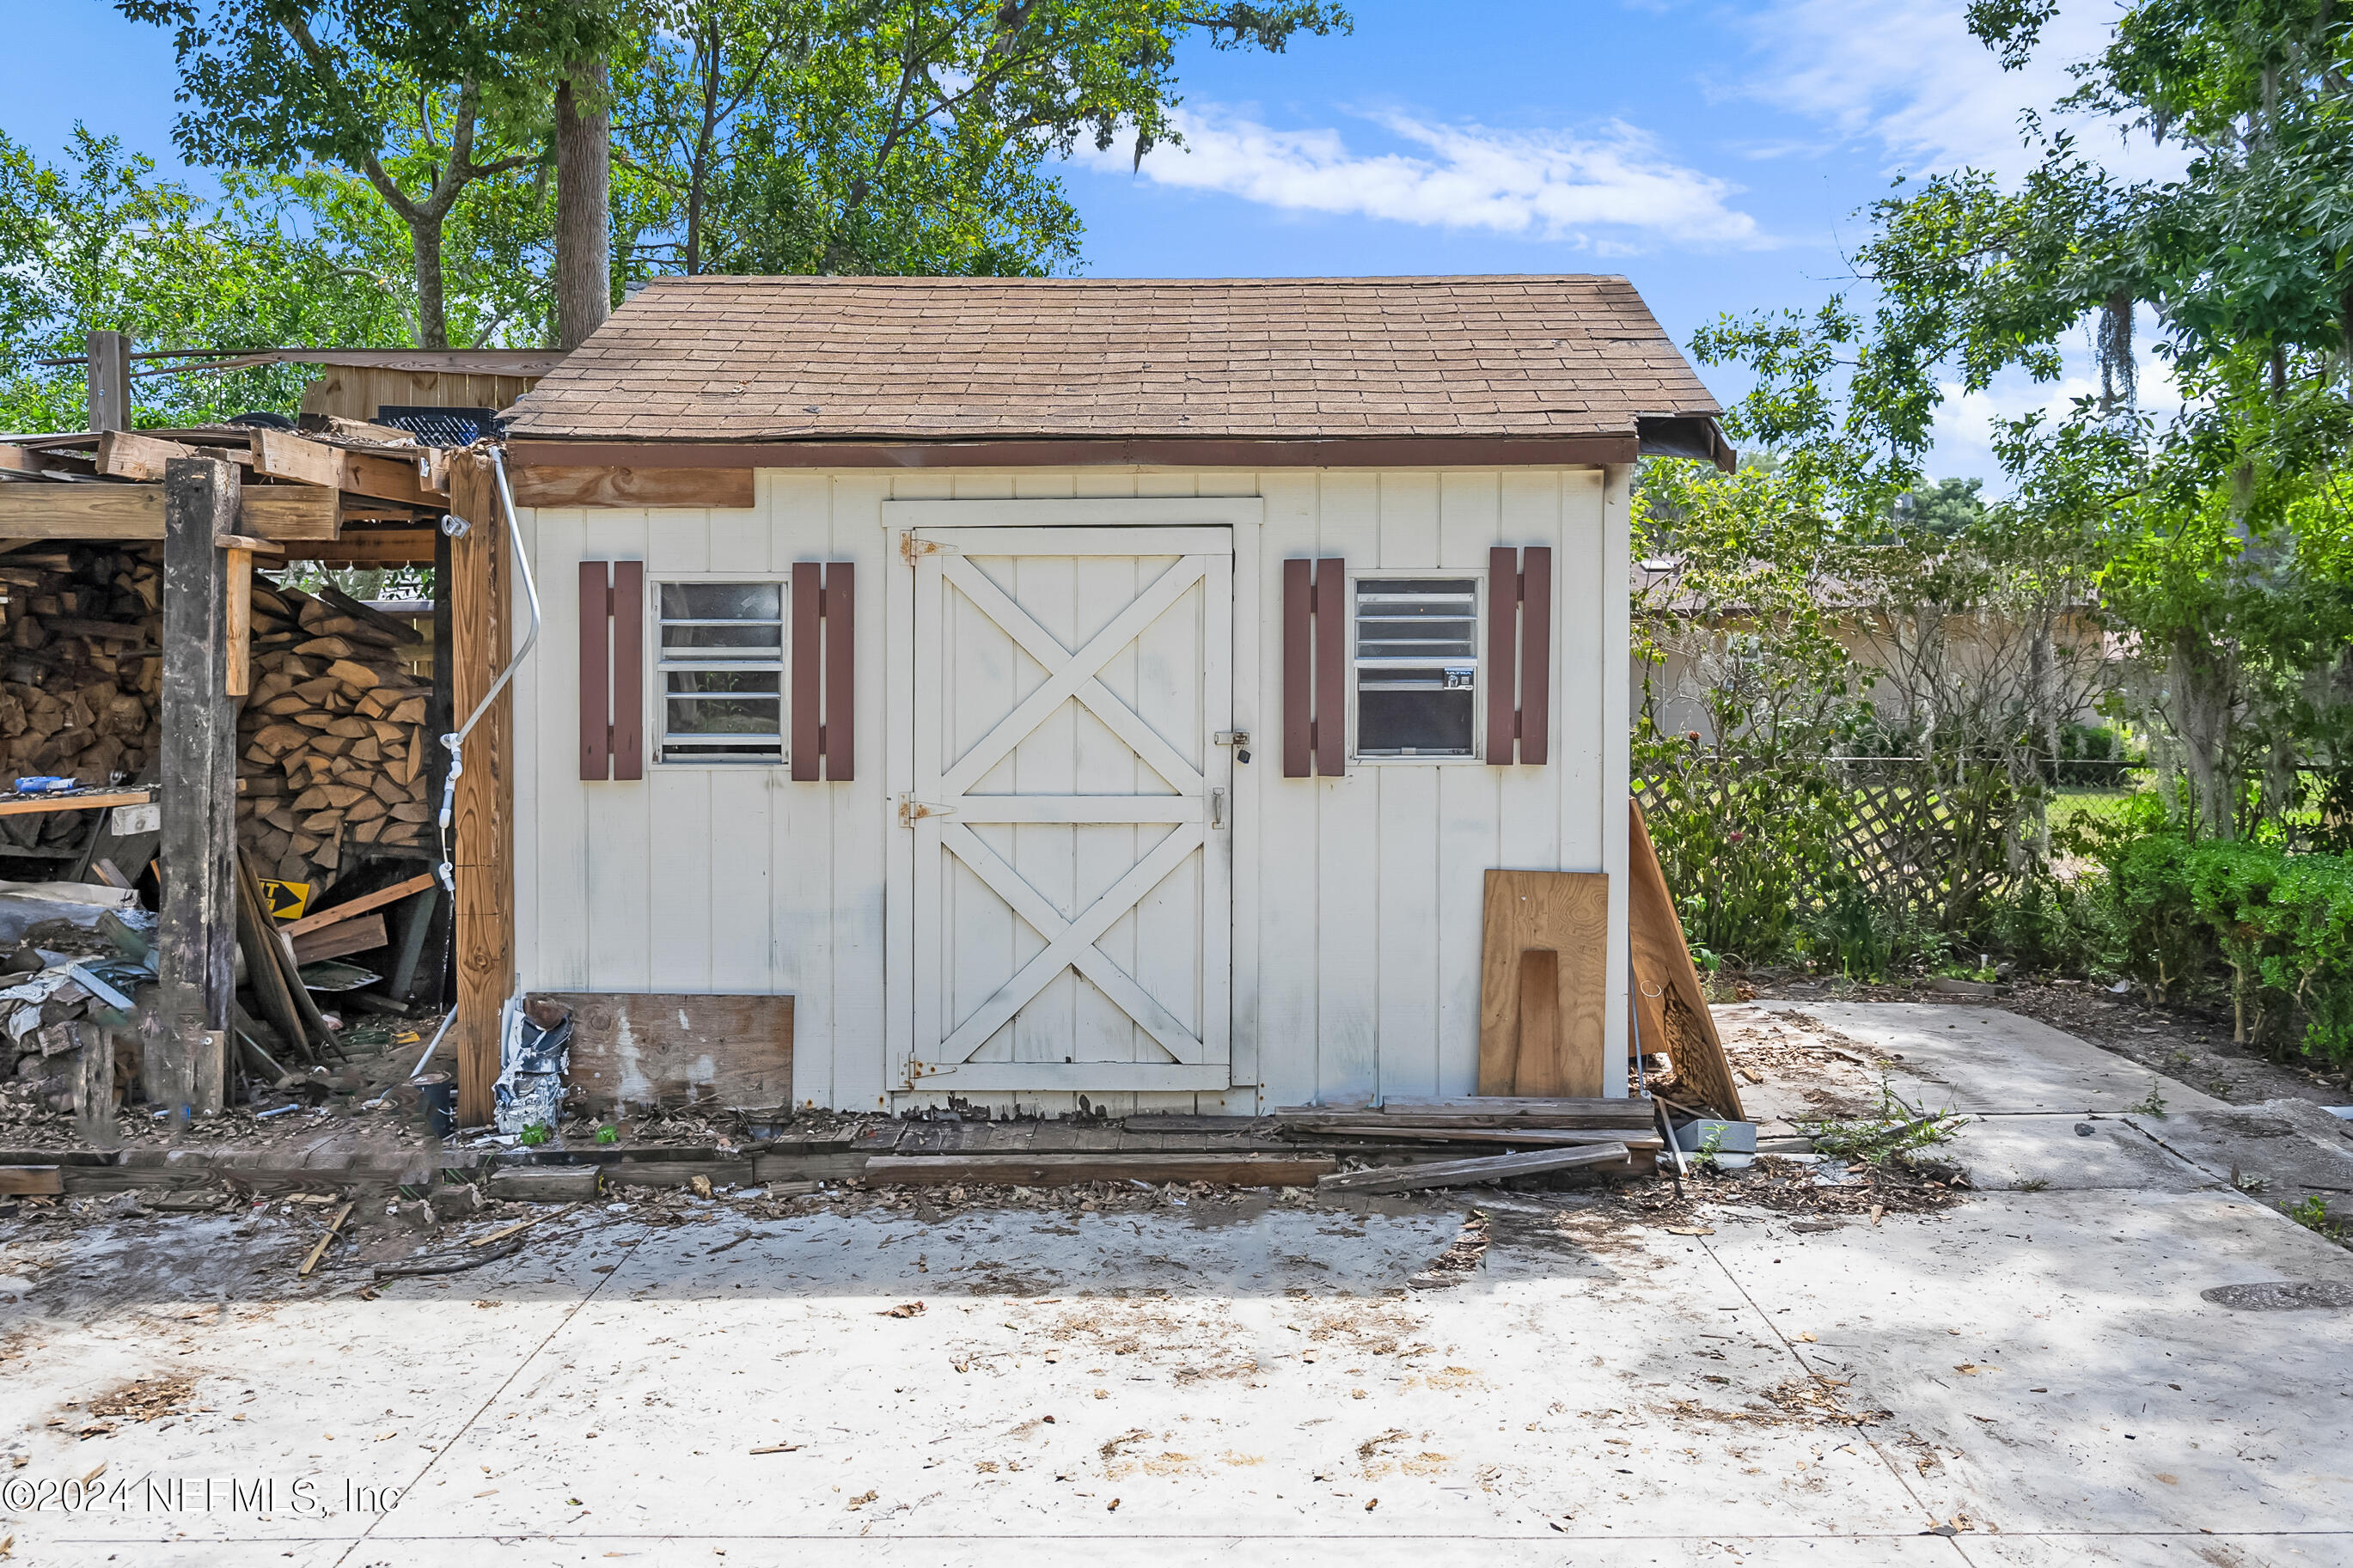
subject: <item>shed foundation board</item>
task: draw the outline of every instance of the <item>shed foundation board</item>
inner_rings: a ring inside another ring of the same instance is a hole
[[[704,1103],[729,1108],[772,1108],[790,1103],[794,1044],[794,997],[540,992],[528,998],[569,1007],[573,1024],[567,1083],[596,1111]]]

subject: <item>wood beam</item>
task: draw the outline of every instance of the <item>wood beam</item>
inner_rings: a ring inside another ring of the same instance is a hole
[[[499,1020],[505,999],[513,993],[514,913],[512,893],[513,803],[512,691],[502,693],[466,741],[452,823],[457,963],[456,1023],[451,1026],[458,1062],[459,1124],[479,1126],[491,1121],[500,1061]],[[453,725],[466,722],[512,655],[508,534],[488,458],[477,455],[452,471],[452,508],[471,525],[449,549],[452,639],[450,671]]]
[[[347,531],[332,543],[299,544],[287,551],[290,559],[313,561],[327,566],[431,565],[435,563],[437,543],[440,536],[438,528],[399,528]]]
[[[171,459],[164,484],[163,642],[174,654],[164,662],[161,708],[162,881],[164,893],[159,932],[161,986],[167,1033],[163,1054],[163,1102],[182,1115],[217,1113],[224,1102],[226,1031],[232,1020],[237,924],[234,886],[237,706],[227,691],[227,559],[213,541],[237,529],[240,481],[235,466],[209,457]]]
[[[351,451],[286,431],[256,430],[253,454],[257,472],[283,479],[343,490],[406,505],[425,507],[447,504],[447,496],[427,489],[414,460]]]
[[[165,537],[164,485],[158,483],[0,484],[0,539],[161,541]],[[335,541],[341,528],[335,490],[290,484],[242,489],[241,509],[221,531],[285,541]]]
[[[737,468],[607,467],[542,467],[519,468],[512,475],[517,505],[594,508],[677,506],[745,508],[754,505],[754,471],[748,467]]]
[[[182,443],[125,430],[108,430],[98,436],[96,467],[99,472],[112,477],[142,481],[162,481],[165,464],[171,458],[197,456],[195,449]]]

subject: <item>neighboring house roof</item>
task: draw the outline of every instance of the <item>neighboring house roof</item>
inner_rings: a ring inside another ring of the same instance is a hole
[[[1584,277],[1166,280],[1071,279],[696,277],[650,282],[515,405],[508,434],[524,441],[623,443],[1140,443],[1208,447],[1219,443],[1588,443],[1592,451],[1648,449],[1727,461],[1715,401],[1624,278]]]

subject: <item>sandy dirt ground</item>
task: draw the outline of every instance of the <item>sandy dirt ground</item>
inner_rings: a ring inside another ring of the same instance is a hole
[[[1326,1204],[1303,1194],[1145,1192],[1090,1209],[1042,1196],[958,1202],[881,1194],[681,1196],[549,1212],[512,1253],[453,1276],[376,1279],[375,1263],[450,1251],[511,1220],[487,1214],[430,1237],[379,1229],[336,1247],[310,1282],[294,1275],[324,1227],[320,1205],[165,1216],[117,1199],[0,1218],[0,1528],[15,1561],[41,1564],[902,1563],[1386,1563],[2342,1564],[2353,1554],[2353,1255],[2282,1215],[2283,1202],[2353,1188],[2353,1147],[2321,1111],[2226,1101],[2001,1008],[1774,1001],[1722,1012],[1746,1092],[1769,1136],[1900,1096],[1968,1118],[1929,1172],[1875,1188],[1865,1173],[1778,1162],[1629,1191],[1495,1191]]]

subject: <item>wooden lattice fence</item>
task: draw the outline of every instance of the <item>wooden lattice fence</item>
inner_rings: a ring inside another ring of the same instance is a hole
[[[2040,825],[2027,815],[2032,810],[2000,767],[1967,765],[1955,769],[1910,759],[1824,759],[1822,763],[1845,807],[1831,833],[1841,868],[1856,879],[1878,906],[1936,928],[1950,929],[1964,922],[1977,904],[2030,868],[2024,850]],[[1653,821],[1674,809],[1653,781],[1637,780],[1634,793]]]

